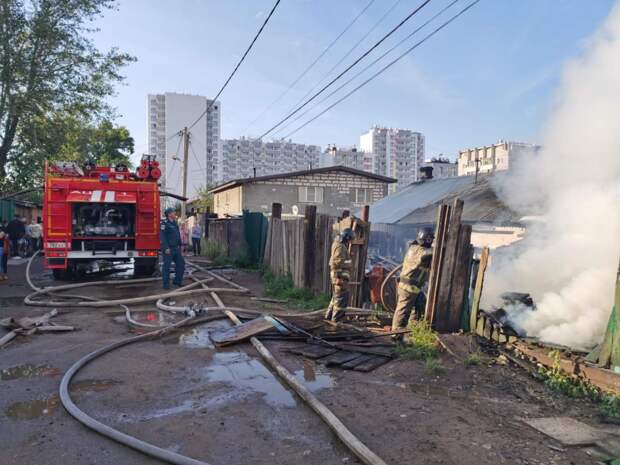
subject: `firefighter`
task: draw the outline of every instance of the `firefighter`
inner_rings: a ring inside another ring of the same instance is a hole
[[[182,285],[185,263],[181,250],[181,240],[180,231],[176,219],[176,212],[174,208],[169,207],[164,210],[165,219],[161,221],[160,234],[161,249],[163,254],[163,267],[162,271],[163,285],[164,289],[170,289],[170,272],[171,264],[174,260],[175,266],[175,277],[172,284],[180,287]]]
[[[404,257],[397,290],[397,304],[392,323],[392,331],[394,331],[405,328],[409,322],[414,321],[421,316],[423,309],[424,296],[422,289],[429,277],[432,254],[431,248],[434,237],[433,232],[431,228],[424,228],[418,232],[416,241],[411,241]],[[402,340],[402,335],[398,335],[393,338],[398,340]],[[416,311],[412,312],[414,306]]]
[[[341,320],[345,315],[345,311],[349,303],[349,291],[348,287],[350,278],[350,273],[352,262],[349,250],[349,244],[354,236],[353,230],[349,228],[345,228],[332,242],[330,261],[329,260],[331,282],[333,287],[332,292],[332,298],[325,315],[325,319],[335,321]]]

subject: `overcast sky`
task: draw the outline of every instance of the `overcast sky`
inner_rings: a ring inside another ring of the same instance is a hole
[[[425,133],[427,158],[441,152],[453,159],[459,149],[493,143],[500,139],[537,142],[539,127],[553,107],[554,95],[563,63],[580,53],[589,37],[607,16],[614,0],[483,0],[373,82],[291,137],[294,141],[317,144],[358,145],[360,135],[375,124],[416,130]],[[127,80],[112,100],[120,115],[119,123],[128,127],[135,138],[137,153],[146,152],[146,97],[148,93],[179,92],[212,96],[217,92],[271,9],[275,0],[125,0],[97,22],[96,44],[101,48],[118,47],[139,59],[124,70]],[[295,87],[254,124],[249,126],[347,26],[371,0],[282,0],[272,19],[222,96],[222,137],[257,136],[275,124],[396,3],[395,7],[337,69],[353,61],[423,1],[420,0],[376,0]],[[433,0],[356,69],[371,61],[448,4],[450,0]],[[309,115],[315,114],[379,68],[375,66]],[[435,27],[468,4],[470,0],[460,0],[434,23]],[[433,29],[431,24],[398,49],[402,52]],[[395,52],[381,63],[385,63],[399,53]]]

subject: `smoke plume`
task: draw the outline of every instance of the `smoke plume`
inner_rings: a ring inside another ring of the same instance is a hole
[[[497,296],[503,291],[519,291],[531,293],[537,306],[534,312],[513,308],[514,318],[529,334],[550,342],[576,347],[589,347],[601,341],[612,306],[616,273],[620,252],[620,3],[617,3],[604,23],[587,44],[582,55],[565,66],[554,109],[542,132],[542,151],[536,156],[523,161],[495,187],[499,196],[508,206],[525,215],[539,215],[541,221],[529,227],[527,237],[517,247],[493,254],[485,285],[488,304],[496,303]]]

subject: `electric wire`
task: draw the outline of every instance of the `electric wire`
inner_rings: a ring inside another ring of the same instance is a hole
[[[297,115],[290,121],[277,130],[276,133],[285,131],[297,121],[301,119],[315,108],[327,100],[368,70],[401,45],[407,41],[430,23],[461,0],[454,0],[430,18],[381,55],[374,60],[365,67],[334,90],[307,109],[303,112]]]
[[[334,78],[295,110],[286,116],[275,125],[261,135],[258,139],[261,139],[278,127],[280,126],[303,108],[315,99],[334,83],[338,80],[360,62],[403,25],[416,14],[424,8],[431,0],[424,0],[422,4],[418,6],[377,42]]]
[[[207,106],[207,107],[202,113],[188,128],[188,130],[193,128],[208,112],[214,104],[232,79],[259,37],[280,3],[282,0],[276,0],[276,1],[268,15],[237,64],[216,95]]]
[[[392,5],[374,25],[350,48],[323,76],[312,88],[307,91],[305,95],[300,98],[289,110],[289,112],[294,110],[299,105],[323,82],[327,79],[336,68],[360,45],[383,21],[396,7],[402,0],[396,0]],[[280,132],[284,129],[280,128],[274,132],[276,133]]]
[[[471,8],[481,1],[479,0],[475,0],[463,9],[439,26],[426,36],[404,52],[395,59],[390,62],[370,77],[354,88],[342,97],[315,116],[288,134],[283,138],[287,138],[296,133],[317,119],[331,109],[340,103],[380,75],[433,36]]]
[[[370,0],[366,5],[353,19],[332,41],[297,77],[278,97],[274,100],[253,120],[249,123],[243,131],[243,134],[258,121],[262,118],[262,116],[284,97],[317,63],[338,41],[355,23],[363,14],[376,0]]]

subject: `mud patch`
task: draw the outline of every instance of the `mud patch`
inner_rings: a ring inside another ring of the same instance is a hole
[[[53,368],[48,365],[23,364],[18,366],[12,367],[6,369],[0,370],[0,380],[4,381],[42,376],[57,376],[61,374],[60,370]]]
[[[39,399],[31,401],[21,402],[17,402],[10,405],[5,412],[7,417],[14,420],[30,420],[49,415],[53,413],[58,407],[60,403],[59,395],[54,395],[47,399]]]

